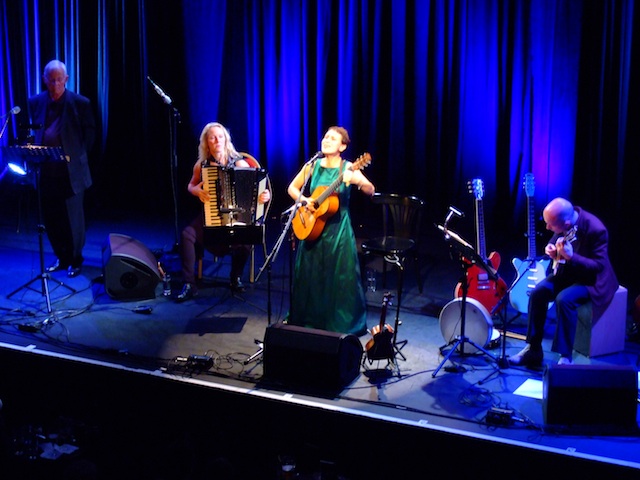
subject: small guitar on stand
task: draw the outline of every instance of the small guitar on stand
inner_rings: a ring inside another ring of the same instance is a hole
[[[312,241],[318,238],[323,230],[327,220],[337,212],[339,207],[339,200],[337,195],[334,195],[335,190],[339,187],[343,180],[344,172],[339,175],[337,179],[328,186],[320,186],[315,189],[311,196],[315,199],[315,206],[316,210],[313,212],[304,207],[298,209],[292,221],[292,225],[295,236],[300,240],[307,240]],[[352,171],[356,171],[366,167],[371,163],[371,157],[369,153],[364,153],[348,168]]]
[[[525,260],[521,260],[516,258],[512,259],[512,263],[517,272],[517,276],[511,288],[509,295],[509,299],[512,306],[515,310],[523,314],[527,314],[529,298],[531,292],[539,282],[546,278],[546,272],[551,260],[536,260],[535,202],[534,191],[535,193],[535,183],[533,173],[526,173],[524,180],[524,188],[527,198],[528,226],[527,234],[528,242],[528,254]],[[549,302],[549,308],[554,303]]]
[[[373,361],[373,360],[390,359],[394,359],[394,348],[393,341],[394,331],[392,327],[385,323],[388,305],[393,295],[387,292],[383,296],[381,315],[379,325],[373,327],[371,331],[372,337],[366,344],[365,349],[368,360]]]
[[[486,308],[488,312],[492,312],[503,296],[506,294],[507,288],[505,281],[501,277],[496,280],[492,280],[487,272],[475,264],[472,264],[467,271],[468,291],[468,296],[477,300]],[[497,272],[501,259],[499,253],[493,251],[487,258],[485,244],[484,221],[483,205],[484,187],[482,179],[474,179],[468,183],[470,191],[475,197],[476,231],[477,236],[476,253],[484,260],[487,265],[492,267]],[[454,291],[456,297],[462,297],[462,286],[459,282]]]

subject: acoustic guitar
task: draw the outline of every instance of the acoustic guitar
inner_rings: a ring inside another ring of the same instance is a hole
[[[366,344],[365,349],[367,357],[370,361],[374,360],[389,359],[394,357],[393,337],[394,331],[392,327],[385,323],[388,305],[393,295],[387,292],[383,296],[382,308],[379,325],[374,326],[371,331],[372,338]]]
[[[316,188],[311,196],[315,199],[314,206],[316,211],[312,212],[304,206],[298,209],[292,221],[292,225],[295,236],[300,240],[307,240],[312,241],[318,238],[322,232],[328,219],[338,211],[339,205],[339,200],[335,190],[339,187],[343,180],[344,172],[342,172],[335,181],[328,186],[320,186]],[[356,171],[365,168],[371,163],[371,157],[369,153],[363,153],[349,168],[350,171]]]
[[[535,219],[535,200],[534,196],[535,188],[535,183],[533,173],[526,173],[524,180],[524,188],[527,199],[528,225],[527,233],[528,243],[528,252],[527,257],[523,260],[516,258],[512,259],[512,263],[516,271],[517,275],[509,294],[509,299],[512,306],[516,311],[524,314],[528,314],[528,303],[531,292],[539,282],[546,278],[546,272],[550,262],[550,259],[536,260],[536,242]],[[553,304],[553,302],[549,302],[549,309]]]
[[[506,282],[501,278],[495,280],[490,278],[489,273],[474,262],[467,270],[468,296],[478,301],[486,308],[488,312],[493,312],[493,310],[504,296],[507,290]],[[488,257],[486,254],[483,205],[484,189],[483,181],[480,179],[473,179],[469,184],[469,189],[475,198],[476,253],[484,260],[487,265],[497,272],[501,259],[499,252],[492,252]],[[462,284],[458,283],[454,291],[456,297],[462,297]]]

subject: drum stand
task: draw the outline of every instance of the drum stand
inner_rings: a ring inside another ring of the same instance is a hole
[[[467,297],[469,284],[468,277],[468,269],[475,263],[488,273],[489,278],[496,281],[497,277],[493,270],[487,266],[484,260],[463,240],[452,232],[445,229],[445,238],[458,252],[459,260],[463,271],[460,283],[462,292],[461,309],[460,334],[441,349],[451,346],[450,350],[445,356],[432,375],[434,379],[440,370],[458,348],[459,348],[462,355],[465,355],[464,346],[468,343],[495,361],[499,361],[493,355],[481,346],[474,342],[465,335],[466,313]],[[451,242],[452,238],[457,241]]]

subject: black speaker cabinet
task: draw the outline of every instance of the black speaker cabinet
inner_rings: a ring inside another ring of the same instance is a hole
[[[578,426],[607,426],[633,430],[637,429],[636,417],[637,413],[638,373],[633,366],[601,365],[577,365],[551,365],[546,369],[543,379],[543,417],[546,425]]]
[[[110,298],[121,300],[133,300],[154,298],[156,286],[162,278],[157,266],[157,261],[155,257],[144,244],[126,235],[110,233],[102,251],[103,269],[105,289]]]
[[[310,390],[339,390],[349,384],[358,376],[363,352],[362,344],[356,335],[338,333],[277,323],[266,328],[263,357],[264,377],[265,381],[280,383],[292,387],[299,387]]]

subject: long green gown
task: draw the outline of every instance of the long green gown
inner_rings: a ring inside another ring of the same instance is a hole
[[[299,242],[295,265],[291,307],[288,320],[289,324],[331,331],[361,335],[366,334],[366,301],[362,285],[356,243],[349,210],[350,188],[343,183],[335,190],[339,197],[339,210],[327,220],[323,230],[319,237],[313,241],[304,240]],[[310,191],[314,192],[318,186],[327,186],[337,179],[346,163],[342,162],[340,168],[324,168],[318,160],[314,167],[310,183]]]

